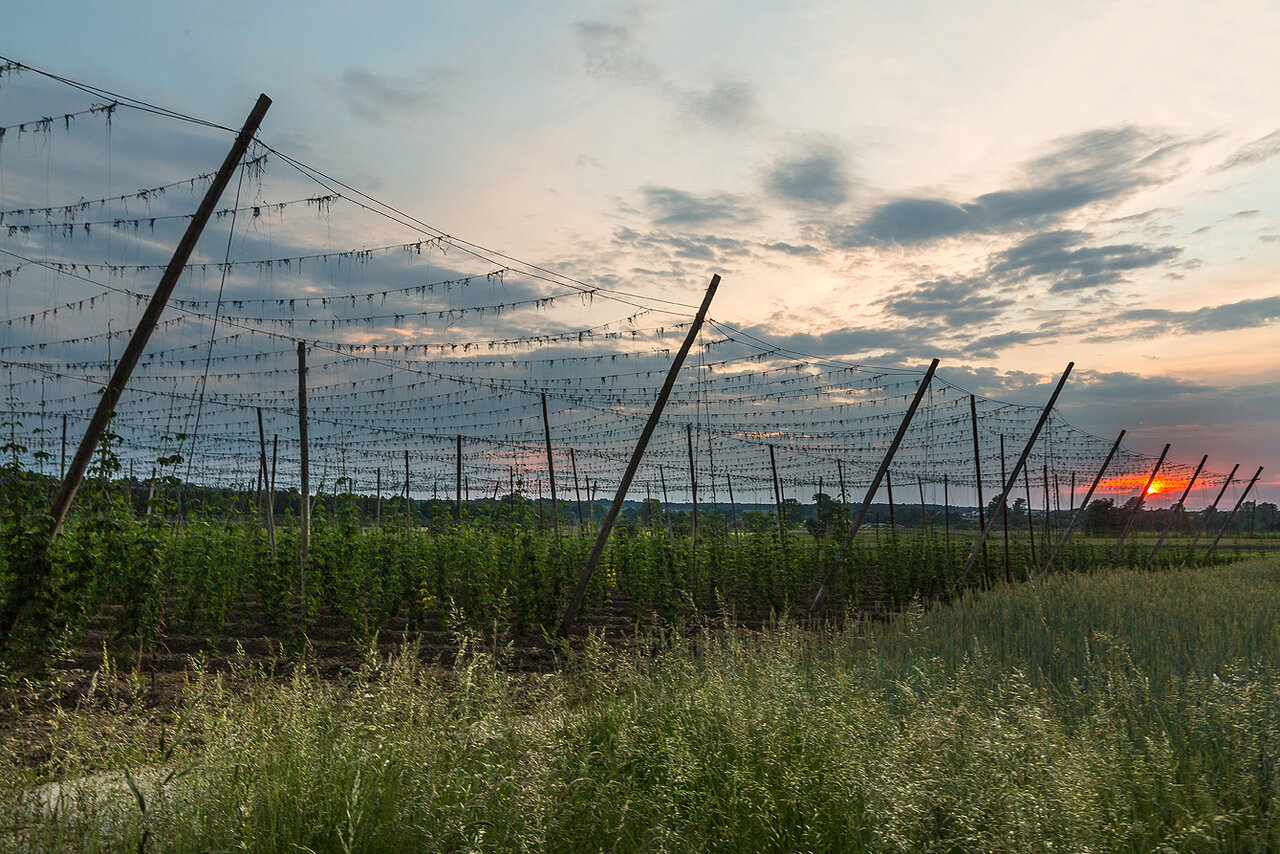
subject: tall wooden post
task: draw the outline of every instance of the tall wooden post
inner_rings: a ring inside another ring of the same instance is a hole
[[[310,503],[309,480],[309,453],[307,427],[306,396],[306,348],[304,342],[299,341],[297,345],[298,363],[298,383],[300,458],[300,532],[299,547],[300,593],[305,605],[307,564],[309,547]]]
[[[406,447],[404,451],[404,485],[405,507],[405,523],[406,531],[411,530],[413,526],[413,504],[411,498],[410,456],[409,451]]]
[[[1049,524],[1050,508],[1050,486],[1049,482],[1047,462],[1043,464],[1042,480],[1043,488],[1043,509],[1042,544],[1046,545],[1050,540],[1050,536],[1048,528]]]
[[[459,525],[462,520],[462,481],[463,477],[462,470],[463,466],[462,447],[462,437],[460,433],[456,438],[456,518]],[[539,486],[539,505],[541,509],[541,502],[540,483]]]
[[[698,509],[697,492],[697,481],[693,447],[692,424],[688,423],[686,427],[688,450],[692,507],[691,516],[691,535],[694,552],[696,556],[697,532],[697,513]]]
[[[376,469],[376,488],[375,517],[375,527],[380,529],[381,523],[382,487],[382,477],[381,466]]]
[[[643,456],[644,451],[661,415],[688,352],[701,329],[708,309],[720,282],[719,274],[713,276],[698,312],[690,326],[687,336],[670,370],[648,421],[645,425],[611,506],[603,522],[595,543],[571,596],[561,622],[560,631],[563,635],[575,621],[590,578],[602,554],[613,525],[620,511],[628,489]]]
[[[1003,526],[1004,548],[1004,566],[1006,583],[1013,583],[1010,556],[1010,544],[1007,495],[1005,500],[1001,502],[1000,511]],[[1005,437],[1003,432],[1000,436],[1000,449],[1001,483],[1005,482],[1006,472]]]
[[[274,555],[276,542],[274,520],[274,479],[269,472],[268,468],[262,411],[259,406],[257,413],[260,440],[262,479],[263,485],[266,489],[265,513],[267,522],[269,545]]]
[[[668,494],[665,479],[664,467],[659,465],[660,482],[663,498],[663,507],[667,530],[670,542],[674,542],[673,526],[670,511]]]
[[[774,446],[768,445],[777,514],[780,541],[784,554],[787,546],[783,508],[783,502],[780,484],[777,472]]]
[[[577,514],[579,525],[579,534],[584,530],[584,523],[581,490],[579,484],[578,472],[576,466],[576,459],[574,450],[571,446],[569,451],[574,484]]]
[[[1190,558],[1194,553],[1199,540],[1208,529],[1210,524],[1212,515],[1223,497],[1229,486],[1233,481],[1240,464],[1236,463],[1224,482],[1219,492],[1210,506],[1206,508],[1204,519],[1197,533],[1188,549],[1187,556],[1179,568],[1186,566]]]
[[[1029,467],[1024,467],[1023,474],[1026,503],[1026,507],[1030,548],[1030,561],[1032,568],[1037,566],[1035,547],[1035,536],[1033,516],[1033,508],[1030,489],[1029,474]]]
[[[885,482],[889,512],[889,517],[891,536],[896,536],[896,525],[895,504],[893,496],[891,474],[886,469],[885,478]]]
[[[1260,466],[1231,511],[1219,532],[1201,560],[1202,563],[1207,563],[1245,500],[1263,471],[1264,467]]]
[[[917,478],[920,501],[920,513],[919,522],[923,533],[927,536],[929,532],[929,525],[926,519],[926,514],[925,507],[926,501],[922,475],[917,474]]]
[[[1070,362],[1064,372],[1040,417],[1009,479],[1004,482],[999,501],[1000,505],[1004,506],[1020,472],[1052,410],[1054,405],[1074,366],[1074,362]],[[993,524],[993,519],[989,519],[972,550],[956,586],[957,590],[966,582]]]
[[[1170,515],[1169,520],[1153,548],[1146,565],[1147,569],[1151,569],[1160,549],[1171,530],[1176,530],[1181,515],[1185,510],[1185,502],[1198,477],[1207,461],[1206,453],[1201,460],[1187,484],[1182,494]]]
[[[556,488],[551,438],[547,405],[545,393],[541,393],[541,407],[543,418],[547,461],[553,519],[556,539],[559,540],[560,534],[558,501]]]
[[[61,417],[61,452],[60,479],[65,478],[66,473],[67,425],[67,414],[63,413]]]
[[[272,101],[264,94],[260,96],[192,218],[131,338],[98,402],[97,407],[51,507],[50,538],[56,536],[79,487],[98,443],[140,357],[166,306],[167,302],[226,186],[249,145]]]
[[[945,540],[948,557],[948,562],[950,559],[950,553],[951,543],[949,517],[949,499],[948,476],[945,472],[943,476],[944,498],[944,518]]]
[[[1078,508],[1074,509],[1065,531],[1046,563],[1045,572],[1050,572],[1059,556],[1065,549],[1077,522],[1081,519],[1086,512],[1090,500],[1101,481],[1112,459],[1119,448],[1126,431],[1122,429],[1116,439],[1098,471],[1081,504]],[[1075,488],[1073,471],[1072,476],[1072,503],[1074,506],[1074,498]]]
[[[1171,446],[1167,442],[1146,484],[1138,496],[1136,505],[1126,521],[1112,554],[1109,564],[1114,564],[1120,555],[1125,541],[1133,526],[1140,516],[1145,503],[1146,495],[1156,477]]]
[[[983,491],[982,472],[975,395],[969,395],[970,406],[972,435],[974,454],[975,478],[979,517],[979,530],[981,531],[986,528],[986,512]],[[982,545],[984,573],[989,572],[987,565],[989,560],[985,540]]]
[[[857,513],[853,518],[849,530],[840,546],[834,559],[829,566],[810,607],[811,612],[816,612],[821,606],[830,586],[834,581],[848,551],[869,510],[873,499],[887,473],[894,456],[906,433],[917,409],[936,371],[939,361],[936,357],[931,362],[877,471],[873,477]]]
[[[739,533],[738,515],[736,509],[736,503],[733,491],[731,475],[726,471],[726,482],[728,489],[731,508],[731,514],[734,534],[736,539]]]

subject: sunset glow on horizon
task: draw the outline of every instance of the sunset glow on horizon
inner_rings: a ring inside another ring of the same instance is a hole
[[[1148,476],[1133,475],[1104,479],[1098,488],[1097,492],[1121,495],[1135,493],[1146,487],[1146,496],[1159,496],[1171,493],[1175,493],[1186,488],[1187,480],[1159,476],[1147,486]]]

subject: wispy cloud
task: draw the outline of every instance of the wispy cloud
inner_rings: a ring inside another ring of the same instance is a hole
[[[583,52],[584,65],[588,75],[654,92],[670,102],[677,117],[686,125],[704,130],[735,131],[754,125],[760,119],[760,101],[756,88],[747,81],[722,75],[709,77],[704,83],[684,83],[684,77],[674,78],[646,56],[639,35],[643,21],[642,15],[634,12],[626,21],[583,20],[574,24],[574,33]]]
[[[1025,163],[1020,185],[963,200],[930,195],[899,197],[872,207],[858,222],[831,228],[831,239],[838,247],[853,248],[890,244],[912,246],[939,240],[981,234],[1021,234],[1055,226],[1067,215],[1095,204],[1116,202],[1141,189],[1168,181],[1175,173],[1180,149],[1189,143],[1158,132],[1127,125],[1119,128],[1099,129],[1060,140],[1049,153]]]
[[[1153,267],[1172,261],[1182,252],[1178,247],[1131,244],[1086,245],[1092,236],[1081,231],[1059,230],[1037,234],[996,255],[987,271],[987,275],[1008,281],[1039,279],[1049,282],[1051,292],[1074,291],[1116,284],[1125,280],[1127,274],[1135,270]]]
[[[439,102],[438,89],[444,74],[437,72],[424,72],[408,75],[392,75],[378,74],[363,68],[348,68],[338,80],[339,91],[349,110],[358,117],[376,122],[391,122],[397,113],[408,111],[418,111],[437,106]]]
[[[670,187],[650,185],[642,188],[646,207],[654,226],[680,226],[716,224],[744,224],[754,221],[757,217],[755,210],[742,197],[730,194],[698,195]]]
[[[1280,153],[1280,128],[1265,136],[1245,145],[1238,149],[1218,165],[1215,171],[1222,171],[1250,166],[1262,163]]]
[[[1157,309],[1136,309],[1124,312],[1120,316],[1121,320],[1136,321],[1148,324],[1146,334],[1180,333],[1184,334],[1236,330],[1265,326],[1280,320],[1280,295],[1262,298],[1242,300],[1238,302],[1185,311]]]

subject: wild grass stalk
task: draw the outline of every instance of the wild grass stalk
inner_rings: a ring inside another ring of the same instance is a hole
[[[1279,569],[1273,560],[1214,570],[1154,575],[1130,572],[1049,578],[972,597],[928,612],[917,607],[885,626],[848,622],[844,629],[816,632],[785,625],[760,633],[710,626],[695,635],[650,635],[621,650],[594,638],[550,677],[505,673],[483,645],[468,645],[452,672],[421,666],[413,652],[374,662],[344,682],[321,681],[301,670],[284,682],[248,666],[229,677],[193,670],[181,744],[155,747],[133,775],[141,796],[117,785],[67,785],[54,803],[34,797],[32,781],[11,778],[0,798],[6,850],[505,851],[1268,851],[1280,848],[1275,760],[1280,737],[1279,636],[1274,625]]]

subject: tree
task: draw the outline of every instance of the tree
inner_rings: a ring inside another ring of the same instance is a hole
[[[1084,522],[1085,529],[1091,533],[1107,533],[1119,528],[1120,512],[1113,499],[1095,499],[1087,506]]]

